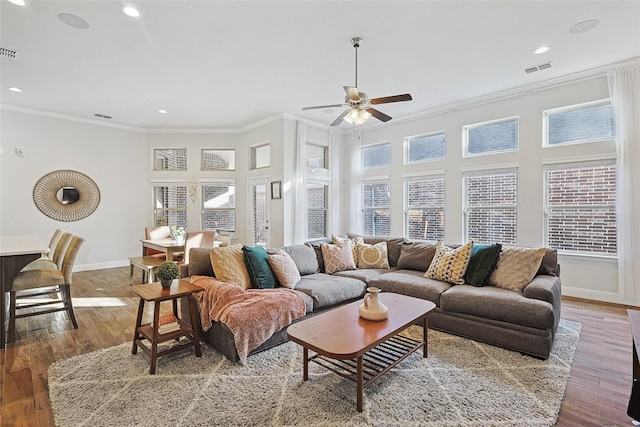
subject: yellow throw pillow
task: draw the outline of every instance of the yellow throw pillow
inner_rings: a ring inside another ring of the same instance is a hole
[[[237,285],[244,289],[251,288],[251,282],[249,274],[245,264],[242,244],[236,244],[231,246],[212,248],[210,252],[211,262],[215,276],[219,280]]]
[[[357,236],[353,238],[345,238],[338,236],[332,235],[332,241],[334,245],[342,246],[346,242],[350,242],[351,246],[354,263],[357,262],[358,256],[358,246],[364,244],[364,240],[362,236]]]
[[[380,242],[374,245],[366,244],[359,244],[357,247],[357,251],[358,257],[356,262],[358,269],[389,269],[390,267],[388,259],[387,246],[386,242]]]
[[[541,265],[546,249],[544,248],[528,248],[507,246],[503,246],[497,262],[495,270],[489,275],[488,282],[490,285],[518,292],[522,292],[527,285],[532,281]]]
[[[435,254],[431,263],[424,277],[448,282],[454,284],[464,284],[464,278],[470,259],[473,246],[473,242],[468,243],[455,249],[446,246],[440,241],[438,241]]]

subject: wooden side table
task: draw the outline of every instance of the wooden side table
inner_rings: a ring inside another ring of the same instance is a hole
[[[196,358],[202,356],[197,327],[190,326],[196,324],[196,313],[195,300],[192,294],[204,289],[185,280],[174,280],[170,288],[164,289],[159,282],[140,285],[134,285],[129,288],[140,297],[132,348],[132,354],[137,354],[138,346],[150,356],[150,374],[155,374],[157,358],[169,354],[191,347],[195,347]],[[173,314],[179,323],[179,329],[168,333],[159,333],[160,305],[164,301],[171,301],[173,306]],[[177,301],[182,298],[187,298],[189,308],[190,324],[185,322],[178,316]],[[142,325],[142,320],[145,302],[154,302],[153,323]],[[158,344],[171,340],[177,340],[183,336],[187,338],[188,342],[175,345],[166,350],[158,352]],[[146,339],[150,344],[150,348],[142,341]]]

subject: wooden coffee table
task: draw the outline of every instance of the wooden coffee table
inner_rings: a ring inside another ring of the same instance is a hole
[[[392,293],[383,293],[378,297],[389,308],[388,319],[381,321],[371,321],[360,318],[358,310],[363,301],[357,301],[301,321],[288,327],[288,338],[303,347],[303,380],[308,381],[308,362],[312,361],[344,377],[357,383],[357,411],[363,412],[363,389],[421,347],[423,348],[423,357],[427,358],[428,352],[427,337],[428,315],[436,306],[430,301]],[[423,336],[421,341],[399,335],[403,330],[422,320]],[[315,351],[310,357],[309,350]]]

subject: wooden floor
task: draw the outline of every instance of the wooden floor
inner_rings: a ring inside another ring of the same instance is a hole
[[[128,289],[128,267],[75,273],[72,293],[79,329],[74,330],[64,312],[22,319],[16,322],[17,340],[0,353],[0,386],[2,390],[0,418],[2,426],[51,426],[53,421],[48,394],[47,369],[54,361],[131,341],[138,301]],[[564,299],[561,317],[582,323],[583,328],[571,371],[571,376],[558,420],[557,426],[631,426],[626,410],[630,391],[632,366],[631,335],[625,307],[573,299]],[[151,312],[144,314],[150,320]]]

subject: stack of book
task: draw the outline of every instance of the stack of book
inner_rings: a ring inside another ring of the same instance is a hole
[[[180,324],[179,326],[178,319],[173,315],[167,315],[160,318],[158,324],[158,334],[164,334],[176,331],[180,329]]]

